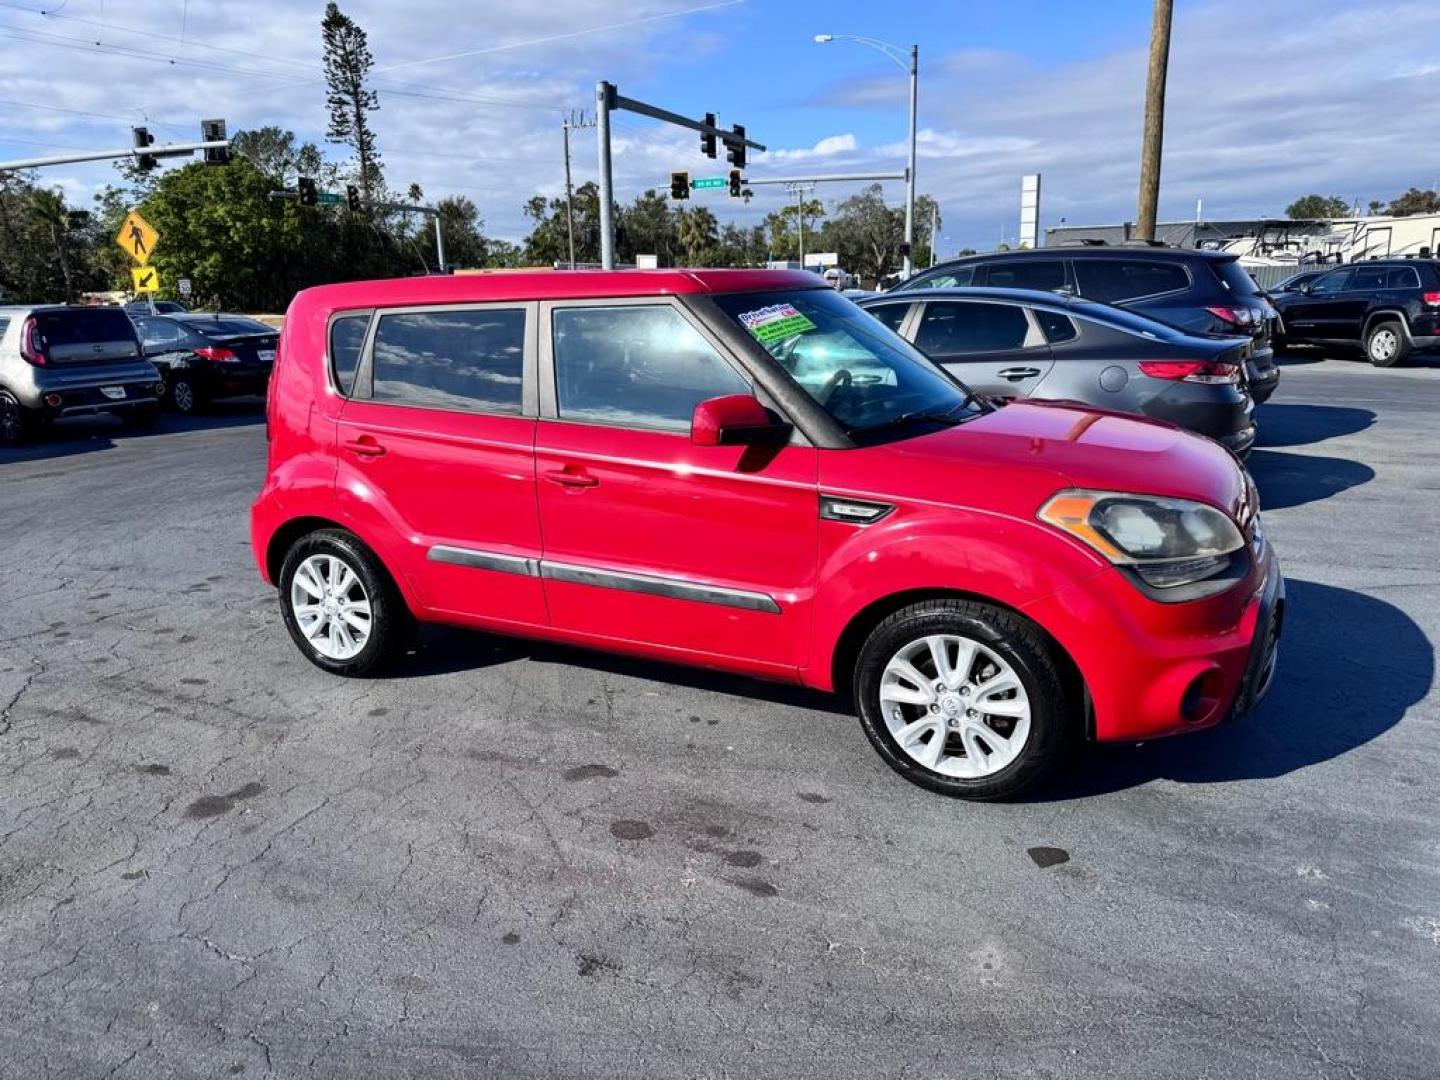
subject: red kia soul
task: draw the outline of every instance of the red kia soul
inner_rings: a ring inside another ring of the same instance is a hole
[[[1248,709],[1269,688],[1285,602],[1279,565],[1262,534],[1254,486],[1236,460],[1216,444],[1165,424],[1054,401],[991,407],[813,275],[796,271],[676,271],[517,273],[339,284],[300,292],[288,311],[269,392],[269,473],[251,514],[254,552],[297,646],[317,666],[339,675],[367,675],[402,653],[417,622],[445,622],[733,671],[851,695],[866,734],[886,763],[917,784],[948,794],[985,800],[1016,794],[1054,765],[1071,739],[1138,740],[1203,728]]]

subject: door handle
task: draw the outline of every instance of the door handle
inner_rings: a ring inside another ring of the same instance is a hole
[[[376,457],[383,456],[386,452],[385,448],[369,436],[362,436],[355,440],[348,441],[343,444],[345,448],[358,456],[365,457]]]
[[[546,480],[569,488],[587,488],[599,485],[599,479],[581,470],[568,467],[563,469],[548,470],[543,475]]]
[[[1010,381],[1019,381],[1028,378],[1038,377],[1041,373],[1040,369],[1028,367],[1014,367],[999,370],[997,375]]]

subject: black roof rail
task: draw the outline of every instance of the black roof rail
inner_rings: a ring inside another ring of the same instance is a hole
[[[1107,240],[1100,238],[1069,238],[1061,241],[1057,246],[1082,246],[1086,247],[1101,246],[1110,246]]]

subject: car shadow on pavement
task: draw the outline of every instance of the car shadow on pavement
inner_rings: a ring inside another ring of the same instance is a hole
[[[1325,499],[1375,479],[1375,471],[1366,464],[1348,459],[1305,454],[1293,454],[1270,450],[1253,450],[1246,461],[1246,467],[1254,479],[1259,492],[1262,510],[1275,510],[1294,507]]]
[[[423,626],[413,651],[387,676],[398,679],[422,677],[472,670],[523,660],[572,667],[739,697],[852,716],[844,701],[835,696],[793,684],[769,682],[740,675],[551,643],[499,637],[480,631],[437,625]]]
[[[56,421],[50,428],[19,447],[0,448],[0,467],[10,463],[46,460],[111,449],[124,442],[192,431],[245,426],[263,423],[265,418],[263,401],[227,401],[214,404],[208,413],[197,416],[185,416],[171,412],[163,412],[154,427],[147,429],[127,429],[117,417],[106,415],[72,418]]]
[[[1077,752],[1054,780],[1023,799],[1028,802],[1070,800],[1114,792],[1161,779],[1194,785],[1279,777],[1340,756],[1368,743],[1399,723],[1409,708],[1429,694],[1435,666],[1434,647],[1419,626],[1399,608],[1364,593],[1306,581],[1288,580],[1284,636],[1275,681],[1268,697],[1247,718],[1201,732],[1139,744],[1087,745]]]
[[[1255,416],[1257,428],[1256,448],[1307,445],[1364,431],[1374,425],[1377,416],[1372,410],[1340,406],[1297,404],[1267,404],[1258,407]]]

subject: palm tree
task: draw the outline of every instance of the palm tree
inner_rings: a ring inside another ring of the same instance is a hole
[[[687,265],[694,266],[702,264],[705,258],[718,245],[718,223],[713,212],[704,207],[696,207],[690,210],[683,210],[678,213],[677,240],[685,252]]]

